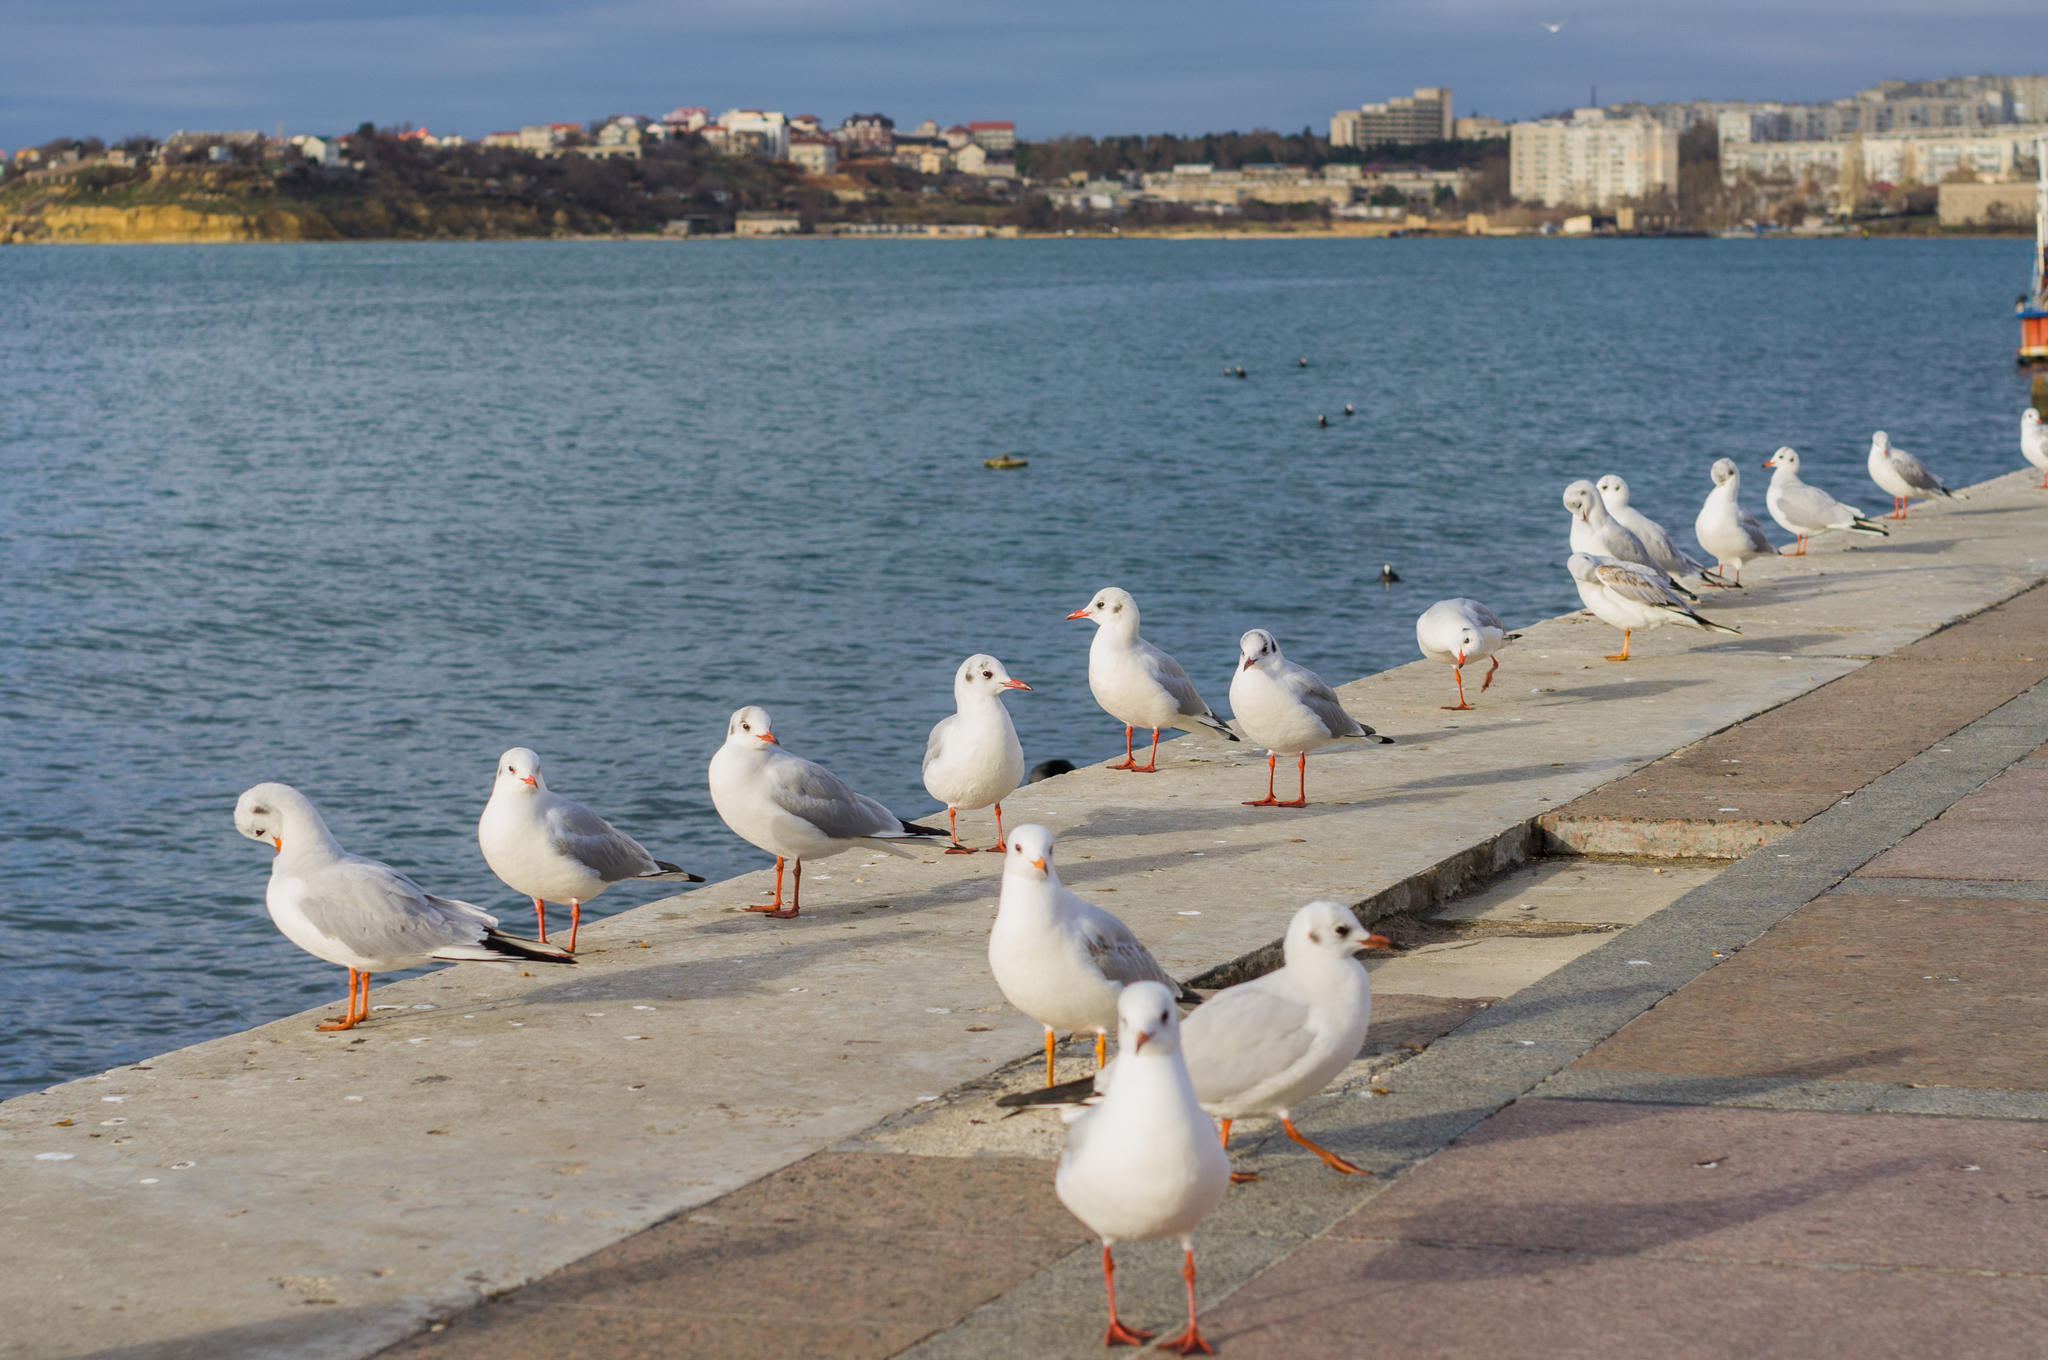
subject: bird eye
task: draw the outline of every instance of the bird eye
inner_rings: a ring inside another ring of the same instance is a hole
[[[1346,937],[1350,934],[1350,929],[1348,925],[1341,924],[1335,928],[1335,933],[1340,937]]]
[[[992,679],[992,672],[984,671],[981,676],[986,679]]]

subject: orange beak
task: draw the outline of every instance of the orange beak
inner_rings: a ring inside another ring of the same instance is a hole
[[[1400,951],[1402,947],[1387,937],[1374,933],[1370,933],[1360,941],[1358,946],[1360,950],[1375,948]]]
[[[533,776],[520,777],[520,782],[531,787],[537,787],[537,777]]]
[[[1460,667],[1466,663],[1466,658],[1462,649],[1456,653],[1456,664]]]
[[[1088,617],[1089,611],[1084,608],[1072,612],[1068,615],[1064,617],[1069,620]]]
[[[1042,858],[1035,858],[1029,862],[1035,868],[1041,871],[1046,871],[1046,861]]]
[[[1005,681],[1002,687],[1029,691],[1033,688],[1024,682],[1014,679],[1010,679]]]
[[[764,732],[759,735],[759,739],[770,744],[780,745],[778,740],[772,733]]]
[[[1156,1037],[1154,1033],[1140,1029],[1133,1037],[1132,1050],[1134,1054],[1141,1051],[1143,1046],[1149,1039]]]
[[[1775,464],[1775,459],[1767,460],[1760,466],[1765,469],[1771,469]]]
[[[275,851],[281,854],[282,842],[281,836],[272,836]]]

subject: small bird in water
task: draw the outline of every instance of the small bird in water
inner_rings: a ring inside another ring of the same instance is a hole
[[[1400,582],[1401,578],[1389,564],[1383,564],[1383,568],[1377,579],[1384,585],[1388,585]]]
[[[1305,368],[1309,366],[1309,360],[1305,357],[1301,357],[1298,362],[1300,367]]]
[[[1328,423],[1326,415],[1318,414],[1317,428],[1328,428]]]
[[[1235,373],[1236,377],[1243,379],[1247,377],[1246,370],[1241,366],[1237,366]]]
[[[1344,408],[1344,416],[1351,417],[1356,414],[1352,405],[1347,403]]]

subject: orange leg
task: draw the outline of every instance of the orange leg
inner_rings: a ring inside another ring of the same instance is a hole
[[[794,886],[790,906],[786,910],[782,905],[782,890],[784,867],[784,858],[778,855],[776,863],[777,878],[774,899],[770,904],[756,904],[748,906],[747,911],[762,913],[776,919],[789,919],[795,917],[800,909],[801,859],[794,861]]]
[[[572,912],[571,935],[566,951],[572,954],[576,951],[577,930],[580,924],[580,901],[572,898],[570,903]]]
[[[942,853],[951,854],[961,854],[974,853],[973,848],[961,845],[957,835],[957,828],[956,809],[949,805],[947,810],[949,821],[949,833],[951,837],[951,845]]]
[[[1795,551],[1788,555],[1801,556],[1806,554],[1807,546],[1807,535],[1803,534],[1797,535],[1797,545]]]
[[[1143,767],[1138,767],[1133,764],[1129,768],[1134,772],[1156,772],[1156,764],[1157,748],[1159,743],[1160,729],[1155,728],[1152,735],[1151,756],[1148,765]]]
[[[1003,853],[1006,849],[1005,839],[1002,831],[1001,810],[999,802],[994,805],[994,812],[997,834],[997,844],[985,848],[987,853]]]
[[[371,983],[371,974],[364,970],[360,973],[361,987],[361,1000],[358,1021],[365,1021],[369,1018],[370,1006],[368,999]]]
[[[1232,1184],[1258,1181],[1262,1178],[1254,1173],[1244,1173],[1233,1170],[1230,1177]],[[1227,1156],[1228,1144],[1232,1122],[1230,1119],[1223,1119],[1221,1123],[1220,1137],[1221,1145]]]
[[[1188,1327],[1181,1336],[1161,1343],[1159,1350],[1186,1356],[1194,1354],[1214,1354],[1214,1350],[1199,1334],[1196,1323],[1195,1274],[1191,1244],[1184,1244],[1184,1278],[1186,1282],[1188,1305]]]
[[[1629,657],[1629,648],[1632,630],[1624,629],[1624,647],[1621,653],[1608,655],[1604,658],[1612,662],[1626,661]]]
[[[1907,497],[1895,496],[1895,509],[1891,518],[1902,519],[1906,516]]]
[[[1356,1166],[1307,1139],[1294,1128],[1289,1117],[1282,1116],[1282,1127],[1290,1139],[1316,1153],[1330,1169],[1346,1174],[1367,1175],[1373,1174]]]
[[[1134,729],[1127,723],[1126,730],[1126,758],[1124,762],[1111,764],[1106,768],[1113,769],[1130,770],[1136,768],[1134,754],[1132,749],[1133,733]]]
[[[1249,806],[1279,806],[1274,790],[1274,782],[1276,766],[1276,756],[1269,751],[1268,761],[1269,767],[1269,784],[1267,796],[1260,800],[1246,800],[1242,805]]]
[[[1490,666],[1482,682],[1482,694],[1489,688],[1495,673],[1499,668],[1500,664],[1497,657],[1490,657]]]
[[[1046,1086],[1050,1089],[1055,1083],[1055,1058],[1056,1038],[1054,1030],[1049,1027],[1045,1030]]]
[[[332,1019],[315,1027],[318,1032],[330,1032],[351,1029],[358,1023],[357,1007],[358,1003],[358,971],[350,967],[348,971],[348,997],[344,1017]]]
[[[1153,1333],[1123,1326],[1117,1315],[1114,1293],[1114,1265],[1109,1244],[1105,1242],[1103,1249],[1103,1267],[1109,1311],[1109,1323],[1104,1343],[1107,1348],[1124,1345],[1141,1346],[1152,1337]]]
[[[545,905],[543,899],[537,897],[533,899],[537,918],[537,936],[539,941],[544,943],[548,940],[545,921]]]
[[[1454,680],[1456,684],[1459,698],[1459,704],[1452,706],[1439,706],[1447,711],[1460,711],[1472,709],[1463,692],[1462,685],[1462,661],[1454,665]]]
[[[1095,1042],[1098,1071],[1106,1065],[1106,1036],[1104,1032],[1098,1031]]]
[[[1277,802],[1275,806],[1294,808],[1301,808],[1306,806],[1305,786],[1305,764],[1306,756],[1303,752],[1298,755],[1299,788],[1297,800]]]

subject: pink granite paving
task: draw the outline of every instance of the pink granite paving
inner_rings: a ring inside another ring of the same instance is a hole
[[[2048,784],[2048,768],[2022,766],[2009,769],[1858,871],[1858,876],[2006,881],[2048,881]]]

